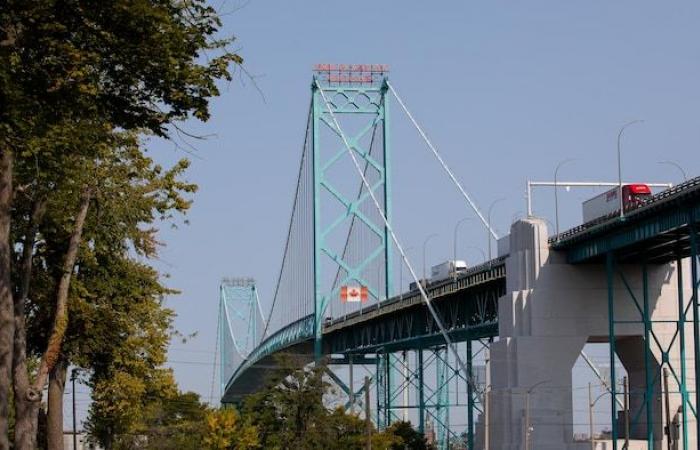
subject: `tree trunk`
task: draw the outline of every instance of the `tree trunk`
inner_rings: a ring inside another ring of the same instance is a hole
[[[50,374],[49,378],[48,401],[47,432],[48,450],[64,450],[63,439],[63,402],[67,368],[67,363],[62,357],[56,364]]]
[[[114,446],[114,437],[113,430],[111,429],[110,428],[106,434],[103,444],[105,450],[113,450]]]
[[[92,187],[86,186],[81,194],[80,203],[74,224],[74,228],[71,234],[62,269],[62,273],[56,293],[56,307],[53,324],[46,350],[42,356],[36,379],[32,387],[26,394],[29,399],[37,402],[41,400],[41,393],[50,372],[56,363],[60,355],[62,343],[68,324],[68,313],[67,306],[70,283],[82,237],[83,230],[93,191]]]
[[[28,400],[26,397],[15,397],[15,423],[14,430],[15,432],[14,445],[15,450],[32,450],[36,449],[38,415],[40,403]],[[14,389],[18,390],[25,386],[24,382]],[[27,388],[20,392],[26,393],[30,383],[26,383]]]
[[[19,293],[14,297],[14,346],[12,365],[15,408],[15,446],[16,450],[36,448],[38,402],[31,401],[26,394],[31,387],[26,360],[26,336],[25,307],[28,296],[33,264],[33,249],[39,224],[44,211],[44,201],[35,201],[32,210],[32,215],[24,238],[21,265],[21,277]]]
[[[31,385],[26,363],[26,336],[24,307],[28,288],[28,281],[31,274],[31,254],[23,261],[26,269],[23,273],[22,291],[15,301],[14,323],[17,328],[14,341],[14,384],[16,417],[15,430],[15,450],[33,450],[36,446],[37,417],[43,389],[47,381],[49,372],[53,370],[60,354],[61,345],[67,325],[67,308],[68,292],[92,192],[92,188],[86,187],[83,192],[63,265],[63,271],[56,294],[56,308],[53,327],[46,350],[42,358],[35,382]],[[35,209],[37,224],[41,210],[40,203]],[[25,250],[29,250],[29,237],[25,241]],[[31,236],[32,247],[34,235],[28,232],[27,237]]]
[[[9,450],[9,428],[8,424],[9,408],[9,403],[12,375],[14,328],[14,308],[11,281],[11,255],[12,247],[10,241],[11,211],[12,195],[13,191],[12,180],[13,154],[8,148],[0,150],[0,450]]]

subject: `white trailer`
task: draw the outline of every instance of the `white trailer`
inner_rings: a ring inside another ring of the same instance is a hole
[[[592,198],[582,203],[583,223],[587,223],[602,217],[610,215],[620,210],[619,188],[615,187]],[[623,202],[625,210],[635,207],[651,196],[651,191],[649,186],[645,184],[627,184],[622,186]]]
[[[436,265],[431,268],[431,274],[430,283],[436,283],[434,282],[445,280],[466,271],[467,269],[467,265],[465,261],[459,260],[454,261],[450,260],[437,265]]]

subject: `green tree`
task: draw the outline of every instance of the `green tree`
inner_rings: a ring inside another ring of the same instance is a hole
[[[330,392],[330,385],[325,379],[326,367],[322,364],[307,366],[305,360],[288,356],[281,356],[279,362],[280,368],[270,379],[265,388],[247,397],[242,408],[242,418],[257,428],[260,446],[266,449],[278,449],[361,450],[367,447],[366,421],[354,414],[349,414],[342,408],[329,409],[324,402]],[[372,448],[385,450],[409,446],[421,441],[402,426],[397,425],[381,432],[373,428],[371,438]]]
[[[94,206],[87,218],[82,249],[76,265],[78,270],[71,288],[70,303],[71,319],[67,328],[60,358],[84,369],[96,400],[91,416],[101,443],[108,447],[113,434],[123,433],[139,420],[139,413],[156,398],[170,398],[177,391],[169,370],[163,369],[170,337],[173,313],[161,305],[163,296],[173,292],[162,285],[157,272],[147,265],[133,259],[129,254],[137,253],[147,257],[156,255],[157,243],[152,223],[156,220],[169,217],[173,212],[185,212],[191,203],[182,195],[194,191],[195,186],[178,180],[188,164],[184,161],[165,171],[140,152],[136,141],[126,136],[123,147],[113,153],[114,161],[102,160],[104,173],[97,184]],[[35,302],[40,306],[30,322],[31,338],[41,350],[42,334],[51,318],[50,312],[51,288],[39,290],[50,294],[45,305],[40,305],[43,299],[37,294]],[[36,282],[44,280],[49,285],[55,283],[50,274],[40,268],[51,266],[40,262],[47,257],[43,252],[54,246],[48,245],[37,250]],[[49,419],[55,411],[62,412],[62,404],[53,405],[49,396]],[[62,395],[63,382],[53,383],[53,377],[50,386],[56,385]],[[51,236],[48,229],[42,235]],[[139,408],[136,414],[129,408]],[[60,417],[54,422],[63,423]],[[51,224],[47,215],[45,223]]]
[[[247,397],[242,412],[260,432],[260,444],[265,448],[321,448],[324,440],[323,431],[328,412],[323,402],[323,396],[330,386],[324,379],[325,367],[321,365],[306,367],[303,360],[286,355],[279,358],[280,370],[276,371],[268,382],[267,388]]]
[[[206,419],[206,431],[203,440],[204,448],[215,450],[249,450],[261,448],[258,436],[258,429],[243,420],[236,410],[226,408],[217,410],[210,411]]]
[[[145,130],[168,137],[168,127],[192,115],[202,120],[208,119],[208,99],[218,94],[216,80],[230,77],[229,64],[242,62],[239,56],[224,49],[230,41],[215,38],[220,24],[215,11],[202,0],[115,0],[102,2],[41,0],[6,0],[0,10],[0,356],[0,450],[8,448],[8,406],[10,379],[14,380],[16,416],[15,445],[17,449],[33,448],[38,396],[61,357],[61,346],[69,322],[66,316],[71,283],[83,241],[83,230],[96,194],[93,183],[104,151],[116,129]],[[52,203],[63,208],[63,219],[53,221],[67,233],[68,239],[51,251],[54,271],[61,274],[50,297],[53,319],[35,378],[26,369],[25,315],[32,276],[34,250],[39,226]],[[55,145],[50,136],[61,136]],[[94,136],[83,136],[85,129]],[[83,175],[74,179],[69,173]]]
[[[391,448],[393,450],[429,450],[433,448],[428,445],[426,437],[415,429],[410,422],[402,421],[391,424],[386,431],[400,438],[401,443],[393,444]]]

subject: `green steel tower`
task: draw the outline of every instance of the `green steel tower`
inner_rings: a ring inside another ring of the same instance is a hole
[[[339,316],[351,310],[364,307],[365,302],[379,302],[389,297],[391,292],[391,249],[389,233],[362,180],[343,140],[343,135],[363,168],[364,175],[376,197],[381,200],[384,216],[391,222],[389,114],[387,76],[387,65],[346,65],[320,64],[315,67],[312,88],[311,118],[313,179],[313,235],[315,356],[319,358],[322,353],[322,327],[326,318]],[[360,297],[352,295],[353,291],[363,293]],[[351,296],[340,297],[350,289]]]

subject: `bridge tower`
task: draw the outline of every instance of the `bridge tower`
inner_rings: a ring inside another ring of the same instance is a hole
[[[351,148],[374,194],[381,204],[383,215],[391,222],[389,110],[386,79],[388,68],[384,65],[350,65],[318,64],[315,68],[312,86],[311,131],[313,194],[313,254],[315,355],[318,359],[322,354],[322,326],[327,317],[334,318],[388,298],[392,292],[391,279],[391,247],[389,233],[366,188],[348,152],[347,145]],[[349,289],[358,289],[363,295],[341,298],[341,293]]]
[[[221,392],[224,392],[226,383],[234,372],[260,342],[264,322],[254,278],[223,278],[220,287],[218,325],[218,337],[221,350],[220,372]]]

